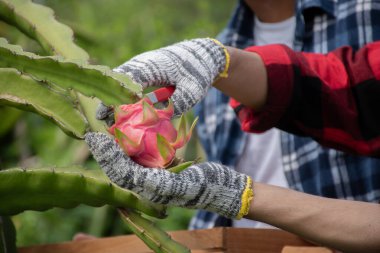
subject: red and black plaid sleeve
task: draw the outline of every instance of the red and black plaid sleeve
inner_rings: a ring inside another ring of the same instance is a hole
[[[295,52],[283,45],[276,45],[257,47],[251,47],[245,50],[260,54],[266,66],[268,78],[268,96],[266,105],[259,113],[246,107],[231,99],[231,104],[237,113],[244,131],[255,132],[262,132],[272,127],[277,127],[283,130],[299,135],[309,136],[326,146],[346,151],[364,155],[380,157],[380,42],[375,42],[367,45],[356,52],[351,47],[342,47],[328,54],[318,54]]]

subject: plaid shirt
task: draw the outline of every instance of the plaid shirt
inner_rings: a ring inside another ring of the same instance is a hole
[[[336,150],[323,147],[309,137],[296,136],[282,131],[281,137],[282,161],[285,175],[291,188],[300,191],[316,195],[333,198],[352,199],[370,202],[378,202],[380,198],[380,159],[351,155]],[[349,45],[357,49],[372,41],[380,40],[380,2],[365,0],[349,1],[334,0],[336,1],[298,0],[296,10],[296,28],[294,44],[295,50],[309,52],[326,53],[344,45]],[[195,109],[195,113],[199,116],[198,129],[198,134],[209,160],[220,162],[233,168],[242,153],[247,133],[241,131],[241,127],[232,109],[228,104],[229,99],[215,89],[211,89],[205,99]],[[240,1],[227,27],[218,38],[222,43],[239,48],[245,48],[253,45],[254,25],[254,15],[244,1]],[[213,213],[200,210],[191,222],[190,229],[210,228],[216,226],[225,226],[231,224],[228,220]]]
[[[231,98],[230,104],[237,114],[244,131],[256,133],[261,133],[275,126],[282,130],[299,135],[309,136],[315,139],[322,145],[351,153],[365,155],[380,158],[380,58],[380,42],[374,42],[368,44],[355,52],[350,46],[341,47],[327,54],[313,54],[302,52],[296,52],[283,45],[271,45],[263,47],[252,46],[245,50],[259,54],[265,65],[268,79],[268,95],[266,104],[259,113]]]

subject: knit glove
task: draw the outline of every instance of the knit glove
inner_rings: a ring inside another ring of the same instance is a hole
[[[176,87],[175,91],[171,98],[175,107],[174,114],[177,116],[190,109],[206,95],[207,91],[212,84],[219,76],[226,77],[229,63],[229,56],[227,51],[223,45],[218,41],[210,38],[196,39],[185,41],[166,47],[144,53],[134,57],[120,66],[113,71],[129,75],[136,83],[142,84],[143,88],[154,86],[165,86],[172,85]]]
[[[131,190],[149,200],[156,203],[190,208],[201,209],[212,211],[229,218],[235,218],[239,219],[248,213],[250,203],[253,195],[252,188],[252,181],[250,177],[232,170],[225,166],[215,163],[207,162],[191,166],[178,174],[170,172],[164,169],[146,168],[137,164],[133,161],[124,153],[116,142],[105,134],[89,132],[85,135],[85,139],[94,157],[111,181],[124,188]]]

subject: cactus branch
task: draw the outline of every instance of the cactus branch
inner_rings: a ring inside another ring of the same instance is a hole
[[[64,168],[53,168],[25,169],[15,168],[0,171],[0,215],[13,215],[21,212],[25,210],[30,210],[43,211],[54,207],[71,208],[81,204],[98,207],[107,204],[118,207],[132,208],[140,211],[152,216],[159,217],[164,217],[164,208],[159,205],[153,205],[142,199],[139,196],[112,183],[103,175],[86,170],[73,167],[68,167]]]
[[[72,92],[72,96],[74,96],[78,102],[78,105],[79,109],[82,113],[87,119],[89,126],[90,130],[93,131],[98,132],[102,132],[108,134],[108,130],[107,132],[108,127],[104,121],[98,120],[96,118],[96,110],[99,104],[100,104],[100,100],[95,97],[90,98],[90,97],[85,96],[77,92]]]
[[[191,251],[188,248],[181,244],[175,241],[164,231],[157,227],[154,223],[143,217],[138,213],[136,211],[127,209],[119,208],[119,212],[130,230],[143,241],[146,245],[157,253],[172,253],[170,252],[187,253]],[[194,162],[187,162],[178,165],[168,170],[174,173],[178,173],[190,166]]]
[[[28,111],[37,112],[44,117],[54,122],[65,132],[72,136],[79,138],[83,136],[87,127],[87,122],[83,115],[79,111],[75,109],[73,102],[69,100],[69,98],[55,92],[42,83],[22,74],[18,71],[14,69],[0,69],[0,105],[9,105]]]
[[[188,248],[177,242],[171,239],[170,235],[169,235],[164,231],[157,227],[150,221],[139,214],[133,210],[121,209],[120,207],[119,211],[123,219],[127,225],[133,232],[137,236],[146,243],[147,246],[157,253],[169,253],[173,252],[180,253],[189,253],[190,251]]]
[[[0,253],[17,253],[16,242],[16,233],[15,228],[10,217],[6,216],[0,216]]]
[[[27,74],[40,81],[48,81],[56,85],[65,89],[73,89],[82,93],[87,96],[93,96],[97,97],[107,104],[117,105],[135,102],[137,99],[137,94],[141,94],[141,86],[134,83],[125,75],[113,72],[107,67],[103,66],[89,65],[85,65],[67,61],[55,56],[47,57],[39,56],[28,52],[24,52],[21,47],[9,44],[5,39],[0,39],[0,67],[7,68],[16,68],[21,72]]]
[[[45,6],[34,3],[29,0],[0,0],[0,19],[7,23],[16,27],[22,32],[31,38],[35,39],[41,46],[44,50],[51,54],[62,56],[69,60],[73,60],[87,63],[89,59],[88,53],[75,44],[73,40],[73,31],[67,26],[59,22],[55,19],[53,10]]]

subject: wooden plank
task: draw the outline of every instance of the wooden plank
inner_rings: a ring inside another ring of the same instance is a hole
[[[128,235],[126,236],[120,236],[104,238],[67,242],[55,244],[39,245],[27,247],[23,247],[19,249],[19,253],[72,253],[104,253],[106,248],[107,253],[149,253],[153,252],[135,235]],[[169,232],[174,240],[182,243],[191,249],[197,250],[198,253],[205,252],[212,253],[223,252],[223,228],[214,228],[216,229],[202,230]]]
[[[233,228],[216,228],[211,229],[188,231],[179,231],[169,232],[174,240],[182,243],[192,250],[193,253],[220,253],[224,252],[229,253],[280,253],[285,246],[311,246],[313,245],[290,233],[281,230],[273,229],[255,229]],[[150,253],[152,252],[136,235],[129,235],[125,236],[120,236],[105,238],[100,238],[54,244],[32,246],[20,248],[18,253],[101,253],[105,252],[110,253]]]
[[[323,247],[303,247],[289,246],[285,246],[281,252],[282,253],[334,253],[334,251],[330,249]]]
[[[278,229],[264,229],[232,228],[226,228],[227,235],[224,236],[225,240],[225,246],[228,250],[226,251],[229,253],[280,253],[285,245],[296,246],[312,246],[312,244],[303,240],[297,236],[293,234]]]
[[[118,237],[93,239],[60,243],[56,244],[52,244],[38,245],[26,247],[19,248],[19,253],[47,253],[51,252],[58,253],[91,253],[89,252],[98,253],[103,252],[116,253],[129,252],[144,253],[151,252],[145,245],[143,242],[136,239],[135,236],[116,236]]]
[[[173,239],[187,246],[188,248],[193,249],[221,250],[223,247],[224,238],[223,240],[224,228],[214,228],[212,229],[208,229],[188,231],[178,231],[169,233]]]
[[[191,253],[223,253],[227,252],[225,250],[221,251],[219,250],[215,250],[209,249],[211,250],[191,250]]]

